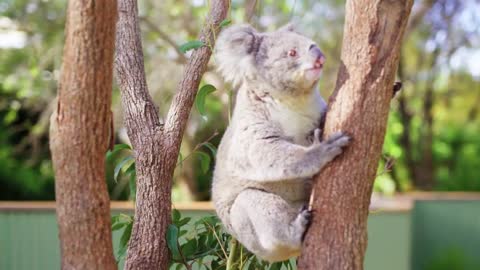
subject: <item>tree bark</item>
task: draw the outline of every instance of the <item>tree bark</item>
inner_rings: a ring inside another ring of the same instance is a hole
[[[66,35],[61,76],[59,84],[57,107],[51,118],[50,129],[50,146],[55,174],[57,214],[62,260],[62,269],[116,269],[116,263],[113,254],[110,223],[110,209],[108,193],[105,180],[105,155],[109,142],[109,136],[114,44],[115,40],[116,0],[88,1],[70,0],[67,9]]]
[[[399,58],[400,46],[413,0],[380,0],[376,1],[362,0],[348,0],[346,4],[346,17],[341,58],[342,62],[338,75],[335,91],[330,100],[324,131],[326,137],[337,131],[343,131],[351,135],[354,140],[344,153],[321,171],[314,184],[313,221],[304,241],[303,252],[299,260],[299,269],[329,270],[346,269],[363,269],[363,261],[367,243],[367,221],[370,198],[384,139],[390,101],[392,96],[392,87]]]
[[[200,81],[207,67],[215,41],[214,37],[218,34],[220,24],[226,17],[230,2],[226,0],[219,0],[211,1],[209,13],[199,39],[208,45],[195,50],[189,59],[184,71],[183,78],[178,87],[177,93],[168,112],[164,126],[160,121],[158,110],[155,106],[148,91],[146,82],[136,0],[119,0],[119,20],[117,24],[117,31],[116,72],[120,87],[123,105],[125,112],[125,125],[135,153],[136,162],[137,192],[134,223],[126,260],[125,269],[168,269],[169,255],[165,237],[167,228],[171,221],[171,197],[172,177],[176,164],[183,134]]]

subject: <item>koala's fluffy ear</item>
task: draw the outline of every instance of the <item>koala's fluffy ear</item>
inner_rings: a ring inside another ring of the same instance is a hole
[[[230,27],[222,31],[216,40],[215,53],[215,61],[218,69],[225,79],[227,81],[231,82],[234,86],[238,86],[244,78],[251,76],[255,71],[254,60],[254,56],[259,47],[261,40],[260,34],[252,27],[248,25],[239,25]]]

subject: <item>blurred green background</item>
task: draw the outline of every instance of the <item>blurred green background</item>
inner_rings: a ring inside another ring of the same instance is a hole
[[[458,191],[480,191],[480,111],[480,2],[475,0],[417,0],[414,6],[403,46],[398,76],[405,86],[392,102],[387,134],[375,186],[376,191],[389,194],[414,190]],[[64,32],[66,0],[0,0],[0,200],[54,200],[54,188],[52,166],[49,158],[48,139],[49,117],[55,102],[55,96],[60,69]],[[202,0],[141,0],[139,6],[149,89],[161,112],[165,113],[179,81],[185,61],[190,56],[179,53],[178,46],[197,37],[208,8],[208,1]],[[345,1],[327,0],[238,1],[234,0],[230,13],[232,23],[249,22],[260,30],[273,30],[293,19],[297,23],[302,32],[316,40],[328,59],[320,86],[321,93],[327,98],[334,88],[341,47]],[[218,90],[207,97],[205,118],[193,108],[181,149],[182,157],[189,157],[175,170],[174,201],[208,200],[213,161],[202,169],[202,155],[191,155],[196,150],[212,155],[201,143],[208,141],[217,146],[228,120],[231,88],[223,84],[211,61],[211,67],[204,77],[204,83],[214,84]],[[107,179],[112,200],[128,200],[128,177],[120,174],[116,183],[113,178],[115,164],[119,162],[120,157],[107,162]],[[115,87],[112,108],[114,114],[117,143],[128,143],[122,120],[119,93]]]

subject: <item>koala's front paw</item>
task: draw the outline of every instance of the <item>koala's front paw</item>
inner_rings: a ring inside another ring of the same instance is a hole
[[[328,139],[324,142],[322,143],[323,157],[325,158],[326,162],[328,162],[332,160],[337,156],[343,152],[342,148],[348,145],[351,140],[351,138],[347,135],[341,132],[338,132],[333,135]]]
[[[312,218],[312,211],[308,209],[308,206],[306,205],[302,206],[302,207],[298,216],[298,218],[303,226],[307,226],[310,225]]]
[[[296,221],[299,227],[299,229],[301,232],[301,241],[303,241],[306,232],[311,223],[313,215],[312,211],[307,209],[309,208],[305,205],[301,208],[301,209],[297,217]]]
[[[326,143],[329,144],[340,147],[343,147],[347,145],[351,140],[350,136],[349,136],[342,132],[339,132],[335,133],[326,140]]]

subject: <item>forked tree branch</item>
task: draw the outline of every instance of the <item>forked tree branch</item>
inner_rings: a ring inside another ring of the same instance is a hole
[[[190,58],[183,74],[183,78],[178,87],[178,91],[174,98],[171,106],[166,117],[165,130],[167,137],[169,146],[179,148],[184,130],[186,121],[188,117],[195,98],[196,93],[202,77],[206,70],[215,42],[216,36],[220,30],[220,24],[227,16],[230,5],[230,0],[216,0],[210,2],[210,9],[209,14],[203,27],[199,39],[206,44],[194,52]],[[176,148],[172,151],[179,151]]]
[[[154,23],[146,17],[141,17],[140,20],[142,21],[163,40],[167,43],[174,49],[178,56],[178,62],[182,64],[186,64],[188,60],[180,49],[180,48],[176,43],[170,36]]]
[[[195,50],[187,63],[181,83],[167,115],[165,127],[160,123],[158,110],[153,102],[148,90],[145,75],[138,14],[136,0],[119,0],[119,19],[117,23],[117,36],[116,71],[122,97],[122,104],[125,111],[125,126],[135,152],[137,184],[137,193],[134,223],[131,238],[129,243],[125,269],[168,269],[169,255],[165,237],[167,228],[171,221],[171,195],[172,179],[178,155],[183,134],[200,81],[205,71],[211,55],[216,35],[220,29],[219,24],[226,18],[230,3],[229,0],[215,0],[210,2],[210,11],[206,19],[200,39],[208,45]]]

